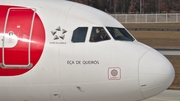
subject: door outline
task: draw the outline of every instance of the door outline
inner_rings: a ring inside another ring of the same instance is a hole
[[[2,63],[0,63],[0,67],[5,68],[31,68],[33,65],[30,60],[30,57],[31,53],[30,55],[31,44],[32,34],[34,23],[36,13],[36,9],[34,8],[9,8],[6,16],[4,27],[4,32],[2,42]],[[5,46],[5,36],[7,24],[9,16],[10,11],[13,10],[24,10],[22,9],[26,10],[30,10],[34,11],[32,18],[30,32],[29,36],[28,49],[28,64],[26,65],[11,65],[5,64],[5,59],[3,58],[5,58],[4,54],[5,56],[5,50],[4,52]]]

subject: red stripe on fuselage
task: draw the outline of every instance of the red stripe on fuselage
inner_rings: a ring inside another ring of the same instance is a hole
[[[33,19],[34,11],[31,9],[26,8],[22,9],[17,9],[20,8],[24,8],[22,7],[8,6],[4,6],[0,5],[1,12],[0,13],[0,34],[5,34],[9,34],[9,32],[13,32],[18,38],[17,37],[18,41],[17,43],[14,47],[8,48],[7,49],[5,45],[4,48],[4,61],[6,65],[15,65],[13,66],[19,65],[24,65],[28,64],[28,43],[30,42],[30,63],[34,66],[30,68],[17,68],[17,67],[13,69],[13,67],[12,68],[8,68],[4,67],[5,68],[0,67],[0,76],[12,76],[19,75],[23,74],[27,72],[35,66],[39,60],[42,54],[44,48],[45,38],[45,32],[44,27],[40,18],[35,12],[35,14],[34,21]],[[0,47],[0,63],[2,63],[2,47]],[[33,23],[32,32],[32,37],[30,41],[30,35],[31,26]],[[5,33],[4,32],[4,28],[6,28],[5,31]],[[6,18],[8,18],[7,21],[6,23]],[[2,40],[2,39],[0,40],[1,42]],[[9,14],[8,12],[9,9]]]

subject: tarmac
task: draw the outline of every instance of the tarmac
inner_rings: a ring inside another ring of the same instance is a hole
[[[162,49],[155,49],[164,55],[167,56],[180,56],[180,49],[169,49],[166,48]]]
[[[152,97],[148,99],[142,101],[180,101],[180,90],[165,90],[165,91],[156,96]]]

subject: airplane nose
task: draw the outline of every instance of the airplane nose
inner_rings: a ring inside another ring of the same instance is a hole
[[[166,89],[170,86],[174,79],[175,73],[174,74],[174,69],[171,63],[161,54],[155,50],[150,50],[147,52],[140,58],[139,63],[139,81],[141,89],[142,95],[143,93],[144,98],[148,98],[158,94],[165,90]]]

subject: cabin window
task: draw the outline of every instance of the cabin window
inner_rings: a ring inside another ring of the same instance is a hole
[[[90,42],[98,42],[103,41],[110,40],[110,38],[106,31],[105,31],[103,27],[93,27],[90,38]]]
[[[131,41],[132,41],[136,40],[130,35],[126,29],[122,28],[121,28],[107,27],[108,30],[114,39],[117,40]]]
[[[85,42],[86,37],[87,33],[88,27],[78,27],[78,28],[74,30],[72,40],[72,42],[76,43],[77,42]]]

